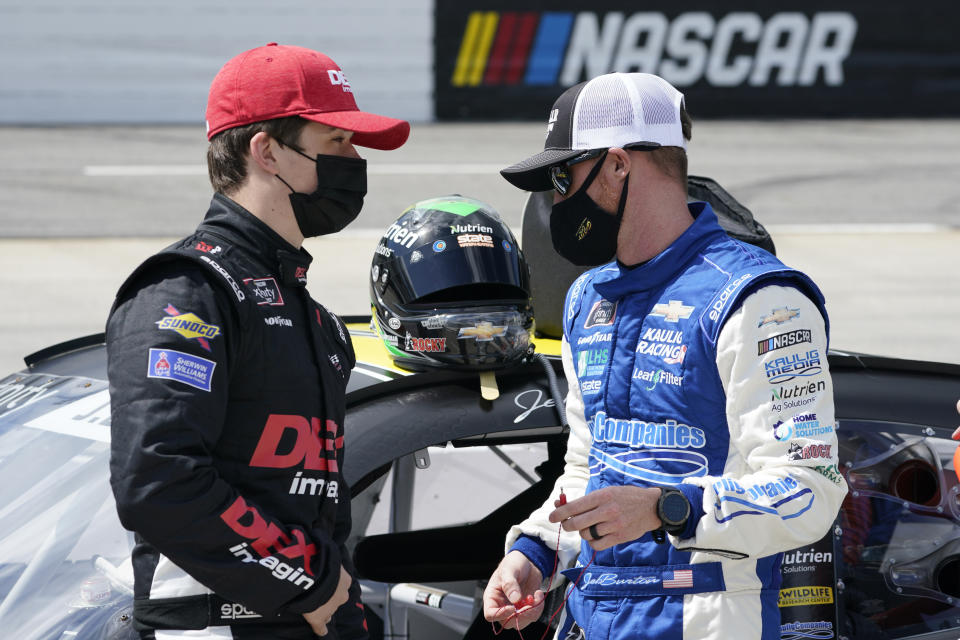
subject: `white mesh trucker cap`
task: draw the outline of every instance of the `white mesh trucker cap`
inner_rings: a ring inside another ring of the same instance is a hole
[[[649,149],[664,146],[686,147],[680,120],[680,111],[684,96],[665,80],[655,75],[644,73],[610,73],[568,88],[555,102],[549,115],[544,151],[502,170],[501,175],[513,185],[527,191],[545,191],[552,188],[547,168],[573,158],[584,151],[593,149],[630,146]]]

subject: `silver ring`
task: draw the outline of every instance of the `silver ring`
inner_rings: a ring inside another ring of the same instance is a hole
[[[598,533],[596,528],[596,524],[594,524],[589,526],[588,530],[591,535],[593,540],[598,540],[603,537]]]

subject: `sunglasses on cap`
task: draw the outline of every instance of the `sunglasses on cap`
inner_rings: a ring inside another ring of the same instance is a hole
[[[607,154],[608,148],[598,148],[584,151],[583,153],[568,160],[548,168],[548,173],[553,187],[560,196],[566,196],[570,188],[572,180],[570,166]],[[625,144],[622,148],[626,150],[649,151],[660,148],[661,144],[649,142]]]
[[[587,150],[582,154],[561,163],[548,168],[548,173],[552,184],[555,190],[562,196],[566,195],[571,185],[572,180],[570,167],[578,163],[586,161],[600,156],[607,152],[607,148]]]

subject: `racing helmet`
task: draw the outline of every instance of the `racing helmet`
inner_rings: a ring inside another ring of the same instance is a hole
[[[532,351],[533,313],[530,298],[528,266],[510,229],[490,205],[471,198],[454,195],[420,201],[406,209],[381,237],[373,257],[370,274],[372,324],[397,366],[415,370],[439,366],[479,371],[500,368],[521,362]]]

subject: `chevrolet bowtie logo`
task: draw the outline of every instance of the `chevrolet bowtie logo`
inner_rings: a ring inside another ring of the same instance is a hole
[[[758,324],[758,327],[762,327],[769,324],[775,324],[780,325],[793,319],[799,316],[799,309],[794,309],[786,307],[777,309],[773,309],[770,315],[762,316]]]
[[[670,300],[668,304],[660,303],[654,306],[651,315],[656,316],[663,316],[667,322],[677,323],[681,319],[688,319],[696,307],[690,306],[685,306],[680,300]]]
[[[505,335],[507,326],[494,326],[490,321],[483,321],[473,327],[463,328],[459,329],[458,338],[474,338],[478,341],[491,341],[493,337]]]

